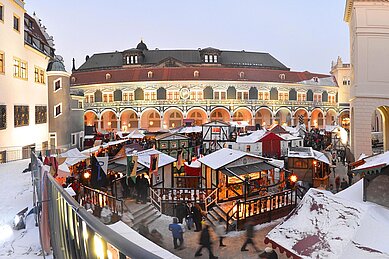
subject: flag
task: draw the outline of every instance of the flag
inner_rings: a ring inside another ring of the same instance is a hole
[[[138,162],[138,157],[137,155],[133,155],[131,156],[127,156],[127,176],[126,180],[128,185],[128,179],[131,177],[134,182],[136,181],[136,174]]]
[[[107,170],[108,162],[108,157],[99,157],[91,156],[91,160],[92,172],[90,182],[92,188],[99,188],[107,186],[108,183],[107,178],[106,171],[103,169]]]
[[[178,154],[176,167],[179,171],[180,170],[183,164],[182,159],[182,157],[183,151],[182,151]]]
[[[150,165],[149,172],[152,173],[157,174],[158,172],[158,168],[159,154],[151,154],[150,157]]]

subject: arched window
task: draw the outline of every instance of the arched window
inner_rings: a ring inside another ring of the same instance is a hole
[[[153,76],[153,72],[152,71],[148,71],[148,78],[152,78]]]
[[[108,80],[111,79],[111,74],[110,73],[106,73],[105,77],[107,81]]]
[[[194,76],[196,78],[200,77],[199,76],[199,71],[194,71],[193,77]]]
[[[245,73],[243,71],[239,73],[239,75],[240,79],[244,79],[245,77]]]
[[[285,74],[280,74],[279,77],[281,80],[285,80]]]

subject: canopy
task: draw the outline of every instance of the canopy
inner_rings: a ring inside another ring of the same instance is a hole
[[[61,157],[66,158],[65,162],[67,166],[72,166],[88,158],[84,153],[79,151],[77,148],[73,148],[75,149],[71,149],[65,152],[60,154],[59,157]]]
[[[142,139],[146,136],[138,130],[137,129],[133,131],[127,136],[126,137],[126,138],[135,139]]]
[[[63,163],[58,166],[58,170],[57,171],[58,177],[61,177],[65,178],[69,176],[70,176],[70,171],[67,165],[66,166],[66,162]]]

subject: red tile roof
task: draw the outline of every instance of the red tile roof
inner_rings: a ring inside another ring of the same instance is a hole
[[[330,75],[311,73],[307,71],[299,72],[281,70],[263,69],[241,68],[200,67],[174,67],[152,68],[144,68],[119,68],[107,70],[85,71],[73,71],[72,77],[75,77],[75,82],[71,85],[77,85],[100,84],[117,82],[162,81],[240,81],[296,83],[316,77],[320,78],[331,77]],[[152,78],[148,78],[148,72],[150,71],[154,72]],[[199,77],[194,77],[194,71],[199,71]],[[106,80],[106,76],[107,72],[111,75],[111,79]],[[285,79],[281,79],[281,74],[285,74]],[[245,76],[239,76],[242,71]]]

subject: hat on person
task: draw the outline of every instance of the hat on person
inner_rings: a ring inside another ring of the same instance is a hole
[[[266,253],[270,253],[274,250],[270,247],[266,247],[265,250]]]

